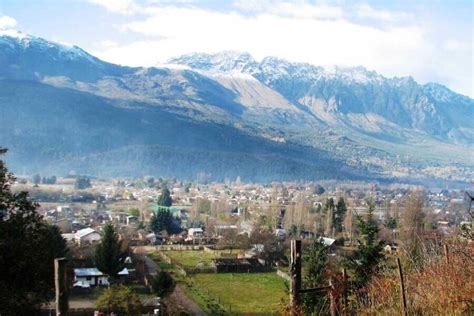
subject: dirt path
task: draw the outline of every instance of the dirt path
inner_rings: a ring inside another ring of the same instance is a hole
[[[197,316],[204,316],[206,315],[199,306],[186,295],[182,287],[179,283],[175,288],[173,292],[166,298],[165,302],[170,308],[169,312],[172,314],[177,313],[181,310],[185,310],[192,315]]]
[[[165,303],[169,309],[168,312],[171,315],[179,314],[180,311],[184,310],[195,316],[204,316],[206,315],[200,307],[192,300],[187,296],[181,284],[177,284],[172,293],[165,299]],[[147,256],[148,253],[155,251],[155,249],[151,247],[135,247],[133,250],[135,253],[144,255],[145,263],[150,274],[154,274],[160,269],[157,265],[152,259]]]

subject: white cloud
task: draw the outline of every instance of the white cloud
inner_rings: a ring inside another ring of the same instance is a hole
[[[157,6],[142,8],[141,14],[146,11],[145,17],[123,24],[119,28],[124,37],[136,36],[141,39],[126,44],[102,45],[102,49],[95,52],[100,58],[122,64],[138,66],[151,66],[175,56],[191,52],[216,52],[224,50],[247,51],[258,59],[271,55],[295,61],[309,62],[318,65],[364,66],[388,76],[402,76],[411,75],[423,82],[436,80],[446,84],[450,87],[465,94],[474,95],[472,88],[472,45],[463,45],[453,40],[445,42],[431,40],[430,29],[411,19],[409,14],[379,10],[366,6],[353,7],[351,12],[340,7],[284,2],[276,5],[240,6],[240,11],[218,11],[189,6]],[[349,16],[365,17],[377,20],[378,24],[359,24]]]
[[[1,15],[3,16],[0,16],[0,30],[14,29],[17,25],[17,21],[13,18],[9,16],[5,15]]]
[[[277,15],[283,17],[288,17],[306,19],[329,19],[342,18],[344,13],[341,7],[325,5],[323,4],[310,4],[304,1],[259,1],[255,2],[243,1],[238,1],[234,2],[234,7],[235,7],[244,11],[256,13],[267,13]]]
[[[134,14],[138,12],[142,9],[134,0],[88,0],[90,3],[104,7],[107,10],[111,12],[126,15],[130,15]]]
[[[365,19],[373,19],[388,22],[397,22],[399,23],[406,20],[412,19],[413,15],[409,13],[403,12],[383,10],[374,8],[366,4],[363,4],[356,7],[355,13],[357,17]]]

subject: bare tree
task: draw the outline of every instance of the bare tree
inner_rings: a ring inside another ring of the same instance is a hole
[[[420,262],[421,258],[421,243],[420,236],[423,231],[425,214],[423,211],[423,204],[424,202],[422,192],[413,192],[405,200],[405,209],[401,216],[401,220],[400,239],[402,244],[402,248],[409,262],[416,268]]]

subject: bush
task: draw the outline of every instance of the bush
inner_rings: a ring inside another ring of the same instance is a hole
[[[458,242],[450,246],[449,264],[440,250],[437,255],[432,254],[425,257],[422,269],[405,272],[406,294],[409,314],[424,315],[456,315],[472,313],[474,301],[473,297],[474,289],[474,265],[473,261],[474,255],[474,244]],[[359,312],[396,314],[400,314],[402,310],[400,295],[399,279],[396,272],[375,277],[366,288],[368,294],[366,303],[359,306]]]
[[[171,293],[175,285],[174,281],[170,274],[164,271],[160,271],[156,276],[150,276],[151,287],[152,287],[154,293],[161,297],[164,297],[170,293]]]
[[[141,314],[142,305],[140,300],[137,294],[131,289],[123,285],[113,285],[102,294],[98,299],[96,303],[96,307],[102,311],[119,313],[117,314],[121,315],[137,315]]]

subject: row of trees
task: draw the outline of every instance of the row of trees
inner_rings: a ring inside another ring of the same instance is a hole
[[[85,176],[77,176],[74,184],[75,189],[81,190],[86,189],[92,187],[92,185],[90,180],[91,179]]]
[[[45,176],[41,177],[39,174],[35,174],[32,178],[32,180],[33,184],[37,185],[41,183],[44,184],[54,184],[57,182],[57,178],[54,175],[49,177]]]

